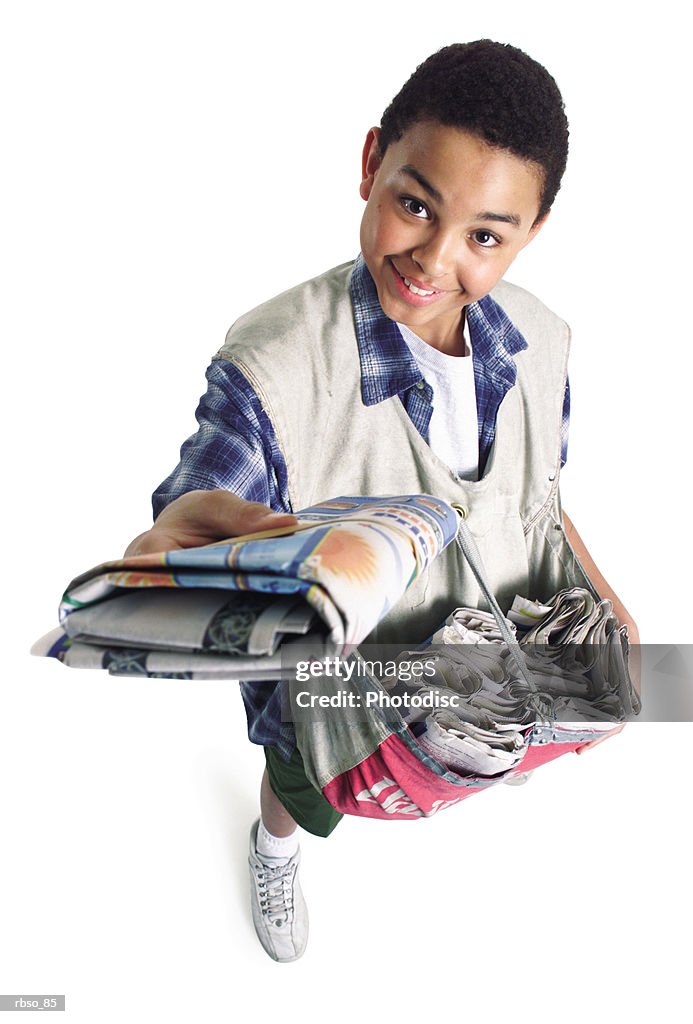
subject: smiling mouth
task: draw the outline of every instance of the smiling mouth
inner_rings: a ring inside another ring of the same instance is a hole
[[[432,295],[437,294],[442,290],[438,289],[425,289],[420,286],[415,284],[408,278],[399,272],[394,263],[392,265],[400,279],[404,282],[407,287],[413,294],[427,297]]]
[[[406,298],[415,304],[427,304],[435,300],[440,296],[444,294],[444,290],[438,289],[423,288],[421,285],[415,283],[400,272],[392,261],[389,262],[394,275],[398,290],[402,298]]]
[[[435,290],[425,290],[418,287],[413,284],[409,279],[402,275],[402,279],[412,293],[423,296],[429,296],[435,294]]]

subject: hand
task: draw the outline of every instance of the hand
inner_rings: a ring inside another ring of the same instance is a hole
[[[245,534],[295,525],[297,521],[294,515],[273,512],[263,504],[244,500],[229,492],[222,490],[195,490],[187,493],[170,503],[160,514],[152,528],[136,537],[128,546],[124,557],[203,545]]]
[[[622,731],[624,724],[621,724],[608,734],[582,745],[576,748],[575,753],[577,754],[581,754],[610,738],[618,732]]]

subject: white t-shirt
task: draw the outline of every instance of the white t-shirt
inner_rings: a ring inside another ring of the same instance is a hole
[[[465,317],[464,332],[465,347],[469,354],[464,356],[453,356],[442,352],[428,344],[411,331],[406,325],[398,324],[402,336],[427,382],[433,389],[433,410],[429,427],[429,444],[434,453],[463,479],[478,480],[478,424],[474,375],[468,326]]]

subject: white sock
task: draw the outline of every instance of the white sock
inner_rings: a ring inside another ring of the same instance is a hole
[[[299,846],[298,829],[286,837],[277,837],[271,834],[260,819],[256,842],[256,850],[259,856],[283,859],[288,859],[296,853]]]

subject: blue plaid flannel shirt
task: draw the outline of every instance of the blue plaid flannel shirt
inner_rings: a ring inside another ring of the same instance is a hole
[[[179,464],[157,489],[152,498],[154,518],[175,498],[193,489],[228,489],[244,499],[261,502],[277,511],[292,512],[287,488],[287,469],[271,423],[250,383],[236,367],[224,360],[214,360],[206,372],[207,389],[196,411],[199,430],[182,445]],[[364,404],[371,405],[398,396],[421,436],[426,440],[435,397],[394,322],[383,314],[373,281],[361,255],[354,264],[350,288],[361,368],[361,387]],[[476,392],[479,448],[479,476],[483,473],[495,436],[496,416],[503,398],[517,380],[514,356],[528,345],[499,305],[489,295],[467,307]],[[281,687],[275,682],[241,684],[251,742],[276,747],[288,761],[295,747],[293,727],[281,720]],[[566,382],[562,427],[562,464],[566,462],[570,401],[569,387]]]

